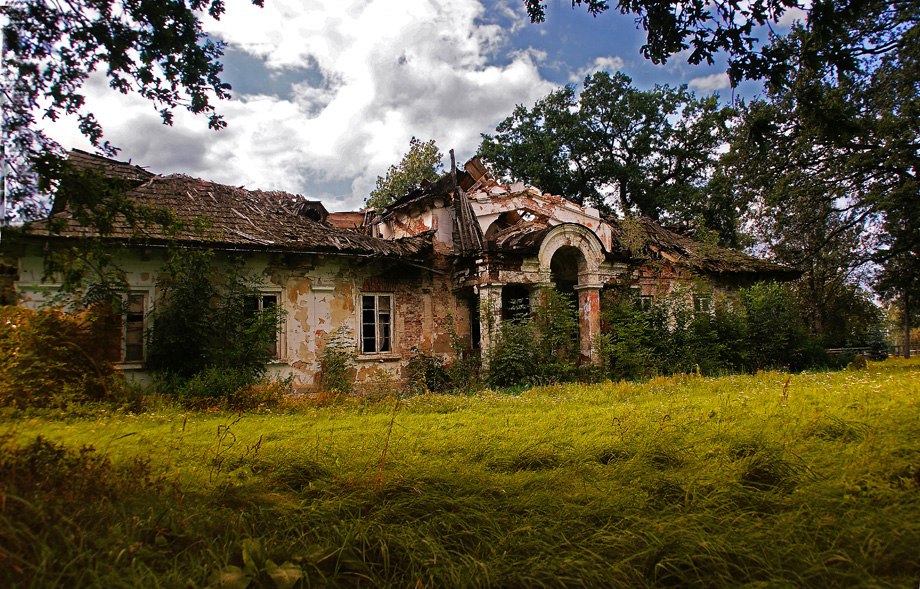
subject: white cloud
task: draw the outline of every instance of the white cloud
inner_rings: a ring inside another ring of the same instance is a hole
[[[275,0],[260,10],[243,2],[230,4],[222,20],[205,22],[207,31],[226,40],[233,48],[263,59],[269,68],[291,71],[308,63],[322,74],[324,84],[296,83],[289,97],[270,95],[240,95],[216,105],[229,127],[216,133],[206,129],[206,119],[177,111],[174,128],[162,127],[151,105],[136,97],[125,97],[105,90],[102,79],[88,88],[90,108],[97,113],[111,142],[123,148],[122,156],[161,173],[182,172],[225,183],[256,188],[285,190],[324,199],[331,209],[358,208],[377,178],[407,150],[410,137],[434,138],[444,153],[454,147],[461,163],[477,149],[481,132],[488,132],[519,103],[532,103],[555,87],[540,76],[536,66],[546,55],[534,50],[512,51],[502,65],[494,65],[489,58],[509,49],[508,31],[496,24],[482,24],[483,6],[475,0],[329,0],[310,2]],[[73,130],[53,124],[54,137],[67,146],[86,146]]]
[[[702,93],[707,94],[730,87],[730,82],[729,77],[725,72],[712,74],[707,76],[693,78],[688,82],[688,86]]]
[[[577,71],[570,74],[569,78],[570,82],[577,84],[583,83],[585,78],[599,71],[606,71],[612,73],[620,71],[624,68],[625,64],[624,60],[618,56],[602,56],[594,59],[594,61]]]
[[[796,22],[806,22],[808,15],[808,11],[813,3],[809,1],[804,3],[804,8],[791,8],[784,12],[783,14],[777,22],[778,27],[791,27]]]

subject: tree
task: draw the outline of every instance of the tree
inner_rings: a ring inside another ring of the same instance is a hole
[[[793,56],[788,52],[789,46],[774,42],[781,39],[772,28],[792,9],[803,10],[807,16],[807,27],[813,34],[813,42],[801,47],[799,55],[808,65],[829,64],[844,70],[856,70],[860,60],[912,42],[910,36],[904,36],[897,40],[867,36],[844,41],[842,34],[864,18],[866,11],[882,7],[891,15],[915,13],[917,8],[915,0],[903,0],[888,2],[857,0],[817,0],[810,2],[795,0],[727,0],[720,2],[701,2],[697,0],[675,0],[668,2],[653,0],[619,0],[614,7],[622,14],[635,14],[637,26],[641,26],[647,33],[647,43],[640,49],[643,55],[657,64],[666,62],[672,55],[687,51],[687,62],[695,65],[704,62],[712,64],[716,55],[724,51],[728,56],[728,72],[733,86],[744,79],[775,79],[784,75]],[[606,0],[572,0],[572,6],[585,6],[590,14],[597,16],[611,8]],[[530,20],[535,23],[545,21],[545,4],[540,0],[524,0]],[[766,39],[755,37],[758,28],[767,26]],[[895,29],[890,31],[898,36],[900,32]]]
[[[866,2],[856,16],[840,26],[837,37],[830,40],[807,26],[797,26],[789,36],[772,42],[783,53],[794,57],[785,71],[768,82],[766,98],[743,108],[742,123],[736,130],[732,148],[722,162],[730,169],[724,173],[739,180],[736,186],[749,192],[747,198],[756,203],[760,222],[767,220],[776,226],[767,230],[786,239],[809,235],[807,240],[800,239],[799,262],[810,262],[833,251],[851,251],[852,268],[872,259],[882,270],[877,290],[889,299],[901,298],[909,304],[920,270],[915,261],[920,250],[920,213],[917,209],[920,198],[920,108],[920,46],[907,41],[920,35],[920,6],[900,5],[904,12],[895,11],[889,3]],[[849,54],[852,60],[843,66],[833,61],[822,62],[811,59],[814,45],[834,44],[834,55]],[[865,53],[867,42],[876,45],[875,53]]]
[[[578,96],[571,85],[560,88],[541,100],[530,111],[521,105],[496,128],[496,135],[484,134],[479,153],[498,172],[510,178],[525,181],[579,203],[591,205],[608,211],[615,208],[628,215],[645,215],[654,219],[689,222],[706,212],[705,186],[717,162],[717,148],[722,141],[725,121],[731,111],[719,107],[717,95],[698,99],[683,86],[675,88],[665,85],[646,91],[636,89],[626,74],[598,72],[585,80],[583,91]]]
[[[210,41],[202,30],[197,11],[205,11],[215,19],[224,14],[224,0],[172,0],[168,2],[142,2],[135,0],[25,0],[6,4],[0,9],[8,24],[3,29],[3,91],[4,161],[13,169],[8,178],[10,214],[23,218],[35,217],[44,211],[39,193],[51,190],[56,182],[62,154],[59,146],[36,126],[38,116],[55,120],[63,115],[76,115],[81,132],[96,146],[111,156],[118,150],[103,139],[103,130],[94,115],[86,109],[82,87],[92,72],[103,69],[111,87],[122,93],[137,92],[157,108],[165,124],[171,124],[174,109],[181,106],[193,113],[207,115],[209,127],[220,130],[226,124],[216,112],[212,100],[228,98],[230,86],[220,81],[222,44]],[[264,0],[251,0],[260,7]]]
[[[441,162],[443,155],[438,149],[433,139],[427,142],[411,137],[409,151],[405,154],[398,165],[390,165],[385,178],[378,175],[375,187],[366,202],[367,206],[380,211],[398,199],[419,188],[423,181],[432,181],[437,180],[443,167]]]

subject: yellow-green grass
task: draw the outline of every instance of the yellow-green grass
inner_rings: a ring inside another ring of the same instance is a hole
[[[375,404],[351,398],[325,408],[305,404],[283,412],[250,414],[192,413],[169,407],[139,415],[103,413],[79,417],[8,416],[0,425],[7,463],[0,489],[0,584],[7,586],[203,586],[228,565],[243,566],[242,541],[256,538],[273,562],[290,561],[303,572],[303,586],[459,587],[464,586],[849,586],[916,586],[920,581],[920,365],[919,361],[887,360],[858,371],[703,378],[690,375],[633,383],[537,387],[516,397],[489,391],[472,396],[425,395]],[[39,435],[76,450],[86,443],[112,459],[112,469],[43,463],[42,469],[64,468],[66,476],[38,488],[20,480],[29,456],[22,450]],[[265,572],[250,585],[276,586]],[[94,476],[118,481],[95,489]],[[87,481],[73,467],[92,473]]]

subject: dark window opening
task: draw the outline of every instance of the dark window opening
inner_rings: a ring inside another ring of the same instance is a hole
[[[712,301],[710,297],[702,296],[694,297],[694,309],[695,313],[700,314],[711,314],[712,310]]]
[[[129,363],[143,362],[145,358],[144,341],[146,295],[139,293],[128,293],[124,300],[123,343],[122,362]]]
[[[471,345],[473,349],[481,349],[480,314],[479,301],[477,297],[475,297],[470,300],[470,318],[471,340]]]
[[[646,313],[652,310],[654,300],[652,296],[648,295],[643,295],[638,297],[637,302],[637,306],[639,310]]]
[[[530,315],[530,294],[528,289],[522,285],[512,285],[503,285],[502,292],[502,321],[518,321],[527,319]]]
[[[263,294],[256,296],[246,296],[244,303],[247,314],[250,317],[258,315],[264,311],[268,311],[276,309],[278,305],[278,295],[274,294]],[[277,358],[280,356],[279,333],[275,331],[271,340],[267,345],[267,347],[272,357]]]

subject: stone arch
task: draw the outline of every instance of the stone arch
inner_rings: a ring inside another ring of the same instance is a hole
[[[573,298],[577,301],[580,332],[580,345],[582,356],[592,362],[598,361],[598,354],[596,344],[600,331],[600,293],[601,287],[599,269],[605,257],[602,243],[595,233],[582,225],[574,224],[561,224],[552,228],[543,239],[538,255],[542,274],[553,280],[562,280],[568,282],[567,287],[572,289]],[[572,278],[576,278],[575,284],[571,284]]]
[[[567,223],[554,226],[546,235],[542,241],[538,255],[541,269],[547,276],[551,275],[554,256],[559,252],[563,254],[570,248],[578,250],[581,254],[578,264],[578,284],[594,283],[597,279],[597,274],[604,259],[604,249],[600,240],[594,232],[582,225]]]

